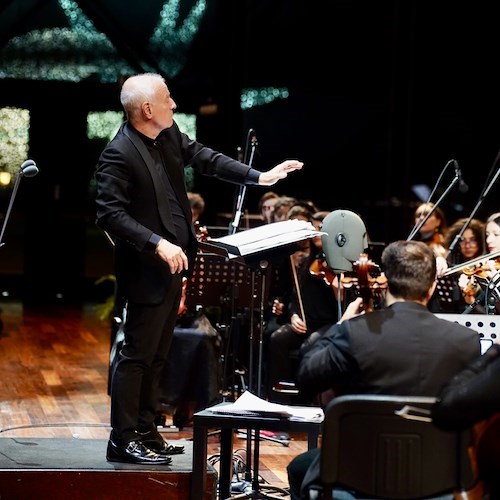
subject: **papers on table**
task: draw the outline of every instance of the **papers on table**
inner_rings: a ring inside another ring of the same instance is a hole
[[[324,414],[322,409],[318,407],[298,407],[290,405],[285,405],[269,402],[258,397],[247,390],[241,394],[235,402],[209,408],[207,409],[215,413],[242,416],[271,416],[279,418],[285,418],[296,421],[301,421],[322,422],[324,418]]]

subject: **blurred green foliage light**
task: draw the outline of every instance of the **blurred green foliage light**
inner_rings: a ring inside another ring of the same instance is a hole
[[[86,16],[75,0],[58,0],[59,6],[68,26],[51,26],[44,29],[36,29],[24,34],[11,38],[0,51],[0,78],[66,81],[78,82],[85,79],[92,78],[104,83],[114,83],[123,75],[136,73],[139,65],[143,71],[161,72],[168,78],[174,78],[185,65],[188,50],[197,32],[206,10],[206,0],[197,0],[183,19],[179,19],[180,0],[165,0],[156,25],[152,29],[152,34],[145,53],[141,56],[136,53],[135,68],[131,66],[130,62],[122,58],[106,34],[98,31],[90,18]]]
[[[252,89],[243,89],[241,96],[241,100],[240,104],[242,111],[253,107],[268,104],[277,99],[285,99],[289,97],[289,92],[287,88],[266,87],[268,88]]]
[[[29,110],[10,107],[0,108],[0,171],[9,172],[13,174],[18,172],[20,165],[28,158],[30,115]]]

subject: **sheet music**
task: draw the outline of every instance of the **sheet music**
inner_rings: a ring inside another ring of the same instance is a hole
[[[217,238],[211,238],[207,241],[221,245],[226,248],[232,254],[242,256],[252,254],[262,250],[274,248],[317,236],[325,233],[316,230],[310,222],[293,219],[291,220],[283,221],[267,224],[230,235]]]
[[[304,421],[321,422],[324,417],[323,410],[319,407],[297,407],[269,402],[258,397],[247,390],[238,397],[235,402],[220,406],[209,408],[207,409],[215,413],[243,416],[275,416],[279,418],[286,418],[296,421]]]
[[[500,315],[476,314],[434,313],[436,317],[457,323],[477,331],[480,337],[481,347],[481,354],[485,353],[492,343],[499,343],[498,340],[500,333]]]

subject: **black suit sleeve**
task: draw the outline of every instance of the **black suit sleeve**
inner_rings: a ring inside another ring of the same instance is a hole
[[[432,409],[432,418],[435,425],[442,429],[451,431],[465,429],[487,418],[500,411],[500,345],[494,344],[481,356],[473,361],[463,370],[454,377],[442,388],[437,401]]]
[[[347,321],[340,324],[334,324],[327,330],[323,336],[313,343],[310,349],[304,352],[300,364],[297,380],[298,387],[302,394],[309,396],[313,396],[330,389],[339,384],[345,384],[355,379],[359,371],[358,365],[351,353],[347,325]]]

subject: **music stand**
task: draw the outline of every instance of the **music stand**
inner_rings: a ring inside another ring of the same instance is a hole
[[[239,262],[221,259],[220,255],[214,253],[198,252],[194,267],[193,272],[187,284],[186,296],[190,303],[196,306],[213,306],[218,302],[222,305],[232,298],[237,302],[243,304],[248,304],[251,296],[250,284],[251,276],[247,266]],[[237,288],[236,292],[233,288]]]
[[[227,375],[229,358],[232,359],[233,374],[235,370],[236,348],[231,340],[231,332],[234,327],[233,322],[236,318],[235,309],[243,307],[247,307],[260,288],[260,285],[255,283],[255,278],[249,267],[243,263],[236,260],[229,260],[226,256],[226,252],[220,254],[201,250],[197,255],[193,272],[187,284],[186,295],[186,302],[196,307],[202,306],[206,307],[219,305],[223,307],[230,305],[230,326],[224,325],[225,331],[226,351],[224,357],[223,379],[222,381],[223,393],[230,394]],[[232,356],[229,354],[231,341],[233,348]],[[201,241],[201,249],[206,248]]]
[[[257,385],[253,393],[260,397],[261,393],[262,360],[263,348],[265,298],[267,289],[266,276],[269,265],[279,262],[299,249],[297,243],[325,233],[317,231],[311,223],[297,220],[288,220],[261,226],[231,235],[199,242],[199,247],[202,251],[220,256],[227,260],[239,263],[248,267],[251,273],[251,278],[250,317],[249,386],[252,390],[254,365],[253,354],[253,312],[255,308],[255,298],[260,295],[259,316],[260,320],[259,337],[259,345],[257,361]],[[260,294],[256,289],[257,279],[260,286]]]
[[[317,231],[312,224],[296,220],[290,220],[266,225],[224,237],[198,243],[201,250],[218,255],[228,260],[243,264],[248,267],[251,273],[252,289],[255,293],[251,293],[250,302],[249,368],[249,387],[252,388],[254,367],[253,349],[254,339],[253,335],[254,327],[253,323],[255,300],[259,295],[259,335],[258,344],[256,388],[253,392],[260,397],[261,389],[264,324],[264,308],[267,285],[266,280],[266,273],[269,265],[279,262],[299,249],[297,244],[301,241],[311,238],[323,233]],[[267,495],[261,495],[258,477],[252,478],[251,467],[252,453],[251,444],[252,432],[247,429],[247,460],[245,476],[245,481],[252,485],[252,491],[237,496],[234,498],[277,498]],[[260,432],[259,428],[253,431],[255,442],[255,447],[252,459],[258,464]],[[257,279],[260,285],[260,293],[256,293],[256,287]]]

